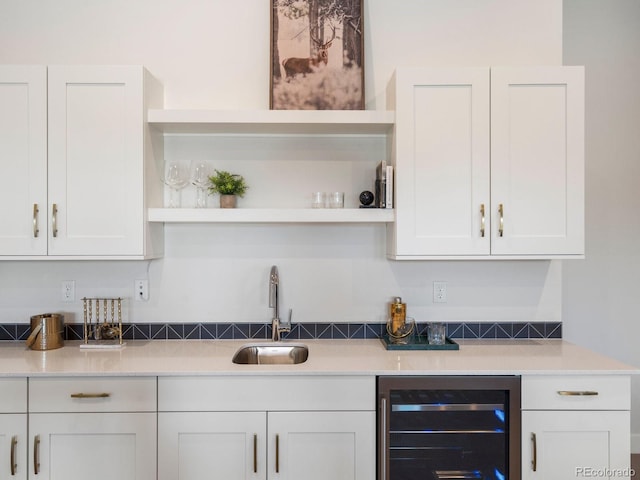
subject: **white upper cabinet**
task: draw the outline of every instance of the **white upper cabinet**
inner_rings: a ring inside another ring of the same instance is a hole
[[[0,255],[47,255],[47,229],[45,221],[47,206],[47,99],[46,66],[0,66],[0,203],[2,212],[0,223]]]
[[[489,191],[489,71],[485,68],[471,69],[400,69],[395,74],[395,88],[390,86],[390,104],[396,108],[395,159],[396,224],[388,243],[392,257],[419,257],[425,255],[488,255],[490,246]],[[483,205],[486,213],[483,228],[481,210]]]
[[[498,218],[492,229],[492,255],[524,254],[541,255],[584,255],[584,71],[582,67],[549,67],[545,68],[492,68],[491,73],[491,193],[492,215]]]
[[[388,257],[396,259],[488,258],[549,258],[582,256],[584,251],[584,75],[582,67],[551,67],[544,68],[412,68],[397,70],[388,90],[388,106],[396,110],[395,142],[392,153],[395,166],[396,224],[388,226]]]
[[[161,105],[162,91],[144,69],[138,66],[52,66],[44,67],[3,67],[0,98],[0,136],[14,139],[0,153],[0,165],[13,174],[3,178],[8,187],[3,194],[3,200],[14,206],[9,223],[0,229],[0,258],[35,256],[86,258],[150,258],[162,253],[162,225],[149,226],[146,220],[146,207],[161,205],[162,186],[153,159],[152,152],[162,157],[162,137],[157,134],[159,148],[152,149],[152,137],[145,118],[148,105]],[[10,107],[10,114],[4,114],[6,104]]]

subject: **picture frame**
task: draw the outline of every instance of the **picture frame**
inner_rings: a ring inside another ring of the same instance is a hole
[[[276,110],[364,110],[364,53],[363,0],[271,0],[270,99],[270,108]]]

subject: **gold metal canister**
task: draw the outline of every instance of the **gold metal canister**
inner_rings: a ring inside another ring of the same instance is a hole
[[[405,326],[406,316],[406,303],[402,303],[401,297],[395,297],[393,301],[390,306],[391,333],[395,335],[403,331]]]

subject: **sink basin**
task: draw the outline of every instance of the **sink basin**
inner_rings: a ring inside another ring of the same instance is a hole
[[[297,364],[304,363],[308,358],[308,346],[301,344],[273,344],[268,343],[264,344],[250,344],[242,346],[235,354],[232,360],[234,364]]]

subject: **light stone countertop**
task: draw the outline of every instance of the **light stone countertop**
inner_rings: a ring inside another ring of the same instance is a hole
[[[233,354],[241,346],[252,342],[245,340],[174,340],[128,341],[124,348],[113,350],[81,350],[78,342],[67,342],[63,348],[43,352],[30,350],[21,342],[0,343],[0,377],[69,376],[165,376],[188,375],[255,375],[260,373],[290,375],[453,375],[474,374],[478,375],[599,374],[613,374],[626,375],[640,373],[639,369],[562,340],[459,340],[459,351],[387,351],[380,340],[320,340],[286,341],[282,343],[303,343],[309,346],[309,358],[305,363],[294,365],[237,365],[232,363]]]

